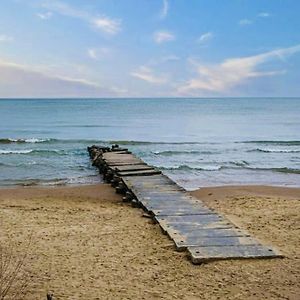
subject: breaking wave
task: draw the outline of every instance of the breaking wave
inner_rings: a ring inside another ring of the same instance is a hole
[[[30,154],[46,154],[63,155],[67,155],[67,153],[65,151],[61,150],[36,150],[32,149],[16,150],[6,150],[0,149],[0,154],[4,155],[15,154],[23,154],[21,155]]]
[[[42,139],[36,138],[20,139],[5,138],[1,138],[0,140],[0,144],[4,144],[19,143],[42,143],[47,142],[52,140],[50,139]]]
[[[209,154],[215,154],[218,152],[206,151],[153,151],[152,153],[156,155],[166,156],[179,155],[191,155],[204,154],[202,155]]]
[[[256,152],[273,153],[300,153],[300,149],[269,149],[255,148],[257,149],[248,150],[248,152]]]
[[[295,146],[300,145],[300,141],[296,140],[286,141],[281,141],[269,140],[261,141],[257,140],[259,141],[249,141],[235,142],[237,143],[254,144],[274,145],[291,146]]]
[[[190,171],[194,170],[203,171],[217,171],[222,169],[224,167],[220,166],[214,166],[196,167],[192,167],[188,165],[178,165],[180,166],[169,167],[159,166],[158,169],[163,170],[167,170],[165,171],[171,170],[169,171],[173,170]]]

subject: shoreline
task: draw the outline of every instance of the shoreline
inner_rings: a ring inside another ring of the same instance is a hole
[[[296,186],[292,185],[286,185],[250,184],[219,184],[215,185],[211,185],[203,186],[192,189],[187,189],[183,187],[187,192],[192,193],[200,190],[213,189],[228,189],[247,190],[254,193],[274,193],[279,192],[280,194],[284,191],[294,191],[296,197],[298,191],[300,194],[300,184]],[[100,185],[105,184],[105,182],[99,181],[100,182],[85,183],[81,183],[53,184],[26,184],[4,185],[0,185],[0,190],[13,189],[18,189],[43,188],[47,189],[58,188],[70,188],[96,186]],[[100,180],[102,180],[101,176]]]
[[[73,298],[90,299],[114,298],[121,299],[200,299],[296,299],[300,292],[300,259],[299,254],[300,236],[299,221],[300,201],[300,189],[263,186],[230,186],[201,188],[191,193],[241,227],[249,231],[254,237],[279,250],[286,257],[282,259],[240,260],[217,261],[195,267],[186,257],[185,253],[175,251],[173,244],[150,219],[143,217],[143,211],[122,202],[121,197],[107,184],[100,183],[95,185],[47,187],[23,187],[0,189],[0,212],[1,226],[0,239],[3,245],[14,244],[16,254],[28,251],[29,263],[28,268],[31,274],[29,294],[24,299],[39,299],[44,297],[49,290],[53,291],[56,300]],[[27,240],[31,234],[33,243],[26,249]]]

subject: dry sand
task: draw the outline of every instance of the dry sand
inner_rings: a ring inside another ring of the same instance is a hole
[[[293,189],[262,187],[229,187],[205,188],[192,193],[263,241],[278,248],[286,257],[282,259],[262,260],[234,260],[214,262],[198,266],[192,265],[184,253],[175,251],[172,243],[150,219],[142,217],[143,212],[121,202],[121,199],[109,185],[101,185],[73,187],[0,189],[0,240],[2,245],[13,243],[17,252],[21,253],[25,251],[29,253],[27,267],[31,272],[30,291],[26,299],[45,299],[46,291],[53,290],[56,299],[239,299],[299,299],[300,291],[300,264],[299,259],[300,229],[300,189]],[[26,250],[30,234],[33,238],[30,247]]]

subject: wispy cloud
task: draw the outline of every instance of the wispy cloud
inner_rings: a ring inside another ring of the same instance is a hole
[[[35,14],[38,15],[36,16],[43,20],[45,20],[50,19],[53,15],[53,13],[49,11],[47,12],[43,13],[39,13]]]
[[[99,48],[89,48],[87,51],[88,56],[92,59],[97,60],[99,60],[110,55],[112,53],[112,49],[105,47],[101,47]]]
[[[61,1],[57,1],[47,1],[43,2],[42,7],[55,12],[61,15],[82,19],[82,20],[87,22],[93,27],[107,34],[113,35],[121,31],[121,27],[122,21],[119,19],[114,19],[107,16],[100,16],[94,15],[86,11],[78,9],[67,4]]]
[[[197,75],[196,77],[191,79],[178,89],[178,93],[189,94],[202,92],[225,93],[237,86],[244,83],[249,79],[257,77],[272,76],[283,74],[287,71],[283,70],[273,71],[257,71],[257,67],[268,61],[279,59],[281,60],[290,55],[300,52],[300,45],[296,45],[295,47],[283,48],[248,57],[240,58],[233,58],[227,59],[220,64],[206,65],[193,61],[191,62],[196,69]]]
[[[121,31],[121,20],[112,19],[108,17],[104,16],[100,17],[98,17],[94,19],[91,21],[94,26],[95,27],[101,30],[106,33],[113,35]]]
[[[74,97],[89,96],[94,97],[117,95],[115,88],[105,88],[97,83],[84,78],[76,78],[65,76],[57,75],[50,72],[42,71],[40,67],[38,67],[0,60],[0,97]]]
[[[241,19],[238,23],[240,24],[238,25],[245,26],[250,25],[254,22],[252,20],[246,19]]]
[[[200,44],[205,44],[212,39],[213,39],[214,35],[212,32],[207,32],[203,34],[197,39],[197,42]]]
[[[169,9],[169,1],[167,0],[163,0],[162,7],[160,14],[160,17],[163,19],[167,17]]]
[[[166,76],[159,75],[155,75],[152,69],[148,67],[144,66],[140,66],[137,70],[129,74],[132,76],[147,82],[155,84],[163,84],[167,82],[167,80]]]
[[[268,12],[262,12],[257,15],[257,16],[262,18],[266,18],[271,16],[272,15]]]
[[[77,18],[80,18],[85,19],[89,17],[89,14],[86,12],[82,10],[76,9],[78,8],[73,7],[68,4],[61,1],[52,0],[52,1],[46,0],[48,1],[43,1],[41,5],[42,7],[51,11],[53,11],[61,15]]]
[[[0,34],[0,43],[3,42],[11,42],[15,39],[13,37],[3,34]]]
[[[168,31],[162,30],[154,33],[153,37],[155,42],[159,44],[166,42],[174,41],[175,39],[175,35]]]

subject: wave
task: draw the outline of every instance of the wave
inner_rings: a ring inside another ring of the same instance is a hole
[[[255,141],[256,140],[252,141],[248,141],[236,142],[237,143],[254,144],[274,145],[292,146],[295,146],[300,145],[300,141],[298,140],[291,140],[287,141],[281,140],[282,141],[268,140],[264,140],[258,141],[260,140]]]
[[[166,156],[179,155],[203,154],[205,155],[208,154],[215,154],[218,152],[206,151],[198,151],[194,150],[196,151],[153,151],[152,153],[156,155]]]
[[[0,154],[27,154],[32,152],[34,150],[0,150]]]
[[[270,169],[277,172],[285,173],[296,174],[300,174],[300,169],[297,169],[284,167],[282,168],[276,168]]]
[[[50,141],[52,139],[40,139],[36,138],[20,139],[5,138],[1,138],[3,139],[0,139],[0,144],[4,144],[19,143],[41,143]]]
[[[254,168],[251,167],[247,168],[247,169],[255,171],[270,171],[283,173],[296,174],[300,174],[300,169],[289,168],[287,167],[271,168]]]
[[[247,161],[243,160],[239,162],[233,161],[228,162],[232,165],[239,167],[244,167],[249,166],[249,163]]]
[[[60,186],[71,185],[92,184],[99,183],[99,176],[97,175],[90,175],[86,176],[82,176],[67,178],[61,178],[39,179],[35,178],[21,179],[16,180],[14,179],[7,179],[0,181],[0,185],[5,186],[16,186],[14,185],[21,186]]]
[[[300,169],[290,168],[286,167],[270,168],[260,168],[250,167],[248,162],[244,161],[242,162],[230,162],[230,164],[235,166],[225,165],[214,165],[199,167],[194,167],[187,165],[183,165],[168,167],[161,166],[157,169],[168,171],[218,171],[226,169],[242,169],[254,171],[268,171],[284,173],[293,174],[300,174]]]
[[[177,166],[171,167],[166,167],[162,166],[158,167],[158,169],[163,170],[169,171],[173,170],[190,171],[196,170],[199,171],[217,171],[222,169],[224,167],[220,166],[214,166],[196,167],[192,167],[188,165],[181,165]]]
[[[44,138],[22,138],[18,139],[10,138],[0,138],[0,144],[23,143],[44,143],[48,144],[59,143],[69,143],[67,144],[73,143],[96,144],[101,144],[110,145],[114,144],[123,145],[132,145],[130,146],[139,145],[202,145],[206,144],[211,145],[220,144],[215,142],[193,142],[189,141],[181,142],[175,142],[153,141],[149,141],[127,140],[108,140],[86,139],[66,139]]]
[[[272,153],[300,153],[300,149],[267,149],[258,148],[250,150],[246,151],[248,152],[255,152]]]
[[[193,145],[212,144],[217,144],[215,143],[194,142],[165,142],[157,141],[159,142],[151,141],[143,141],[125,140],[118,140],[114,141],[97,141],[100,142],[112,144],[127,145]]]
[[[4,155],[15,154],[20,154],[24,155],[29,154],[48,154],[63,155],[67,155],[67,153],[63,150],[38,150],[34,149],[18,150],[4,150],[0,149],[0,154]]]

